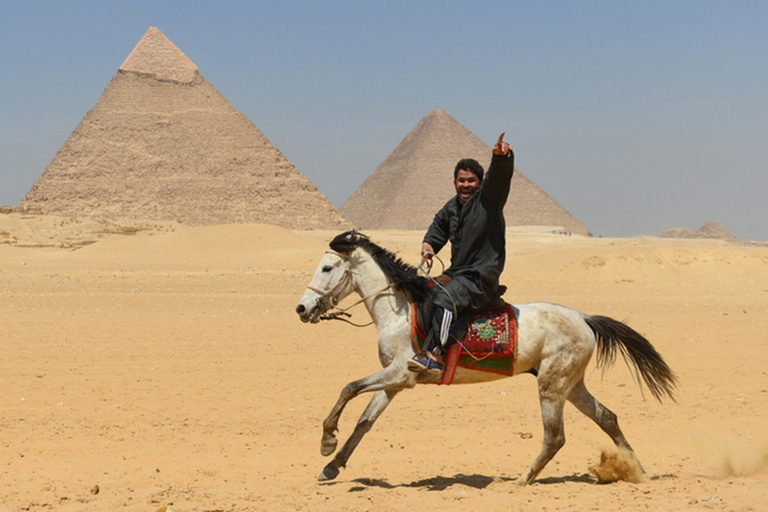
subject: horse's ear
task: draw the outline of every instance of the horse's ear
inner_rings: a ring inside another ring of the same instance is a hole
[[[329,245],[331,249],[337,252],[342,253],[350,253],[356,246],[355,242],[354,231],[348,231],[338,235],[331,241]]]
[[[353,230],[338,234],[329,244],[331,249],[340,253],[350,253],[355,249],[360,246],[362,242],[368,240],[368,237]]]

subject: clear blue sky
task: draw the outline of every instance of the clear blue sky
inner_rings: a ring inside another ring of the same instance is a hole
[[[697,228],[713,219],[742,239],[768,241],[768,1],[443,1],[332,1],[226,2],[134,0],[129,2],[27,0],[0,3],[0,204],[16,205],[98,97],[149,26],[156,26],[198,66],[201,74],[258,127],[338,208],[430,109],[441,108],[490,145],[503,129],[516,150],[517,167],[599,236],[659,235],[672,227]]]

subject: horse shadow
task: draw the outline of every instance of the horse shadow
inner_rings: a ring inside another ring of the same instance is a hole
[[[480,490],[485,489],[493,484],[515,482],[517,478],[502,477],[477,474],[468,475],[458,474],[450,477],[438,476],[406,483],[391,483],[384,479],[358,478],[350,481],[355,484],[350,488],[348,492],[359,492],[369,488],[395,489],[400,488],[414,488],[425,489],[429,491],[443,491],[457,485],[468,487]],[[594,485],[598,481],[588,473],[579,475],[573,474],[560,477],[550,477],[537,479],[534,483],[542,485],[560,484],[570,482]],[[344,482],[327,482],[321,485],[336,485]]]

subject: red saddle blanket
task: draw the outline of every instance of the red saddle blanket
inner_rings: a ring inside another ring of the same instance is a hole
[[[443,378],[440,383],[446,385],[451,384],[457,367],[489,372],[510,376],[514,374],[514,366],[517,356],[517,331],[515,309],[506,302],[503,308],[470,314],[467,333],[459,342],[451,345],[444,366]],[[416,351],[420,351],[426,337],[416,323],[416,308],[412,305],[411,335],[412,343]]]

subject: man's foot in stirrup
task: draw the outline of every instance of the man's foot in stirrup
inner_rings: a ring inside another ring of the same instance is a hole
[[[423,351],[416,354],[413,358],[408,361],[407,365],[409,370],[417,373],[426,372],[441,375],[443,370],[443,364],[437,360],[428,352]]]

